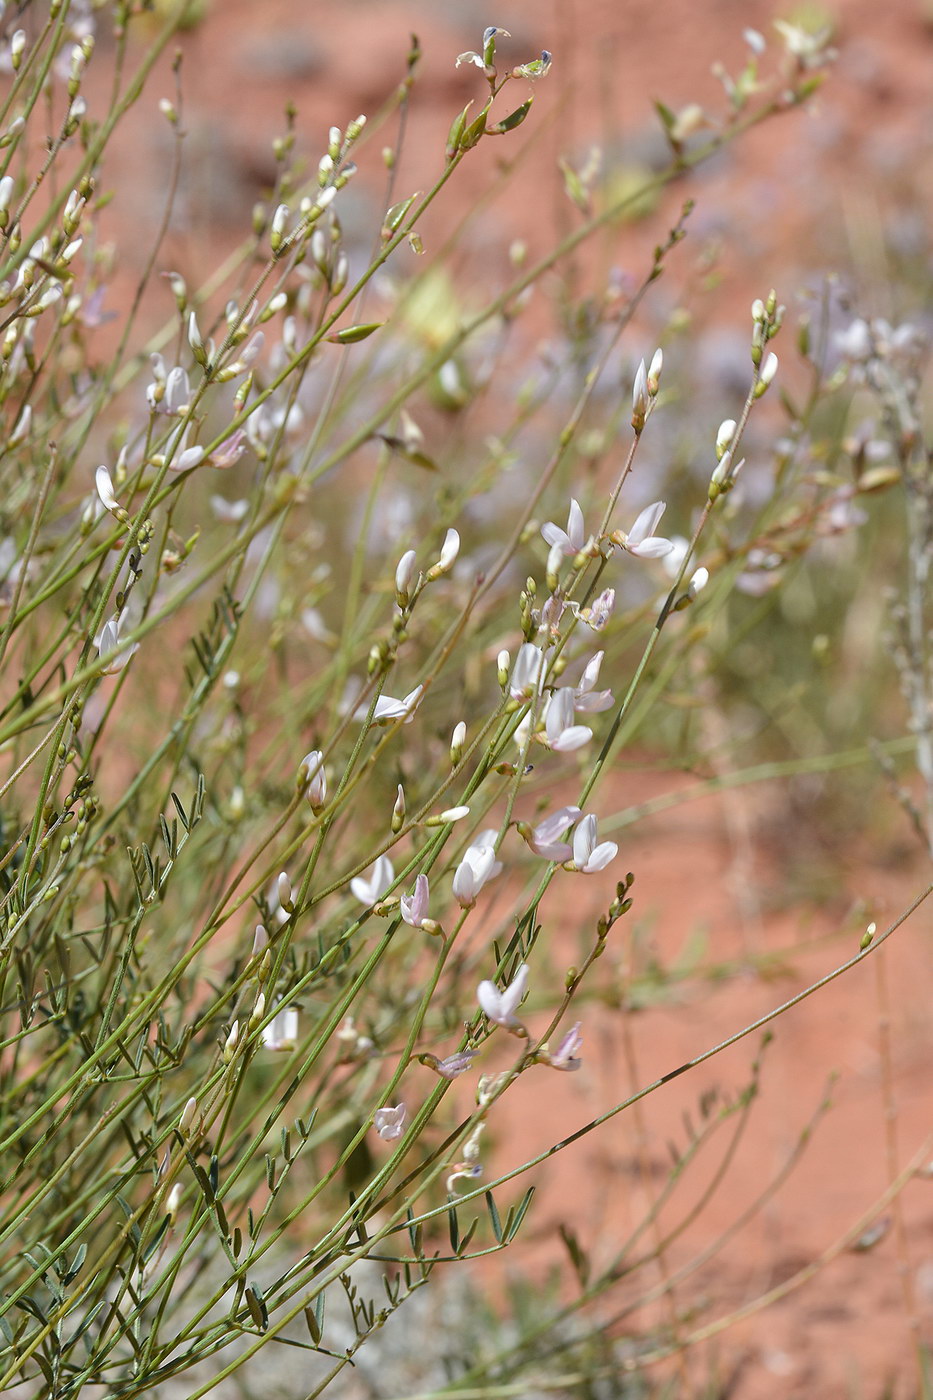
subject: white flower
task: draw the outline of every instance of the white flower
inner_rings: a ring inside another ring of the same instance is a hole
[[[397,1139],[402,1136],[406,1115],[406,1109],[403,1103],[393,1107],[385,1107],[377,1110],[374,1115],[374,1125],[380,1137],[388,1142]]]
[[[614,859],[618,852],[618,844],[608,841],[597,844],[597,818],[590,814],[582,818],[575,829],[573,836],[573,855],[572,868],[581,873],[596,873],[602,870]]]
[[[660,558],[669,553],[673,547],[671,541],[662,537],[655,536],[654,532],[665,509],[665,502],[656,502],[641,511],[629,532],[615,531],[612,538],[629,553],[642,558]]]
[[[835,347],[843,358],[857,363],[867,361],[873,353],[873,344],[871,331],[867,322],[862,319],[854,319],[845,331],[837,332],[834,337]]]
[[[670,542],[672,547],[669,553],[663,557],[663,568],[671,579],[676,579],[679,574],[690,547],[690,543],[684,536],[674,535]]]
[[[98,495],[105,508],[112,513],[121,509],[118,501],[115,496],[112,479],[108,469],[104,464],[95,469],[95,482]]]
[[[412,896],[402,896],[400,900],[400,909],[403,920],[412,927],[420,928],[423,920],[427,917],[429,894],[429,882],[427,876],[422,873],[416,877],[415,888]]]
[[[587,542],[584,532],[584,520],[581,508],[576,500],[571,499],[566,532],[553,522],[546,522],[541,528],[541,535],[552,548],[559,548],[563,556],[573,557],[579,553]]]
[[[120,617],[113,617],[104,623],[100,633],[95,641],[102,664],[101,669],[104,674],[117,674],[126,666],[133,655],[139,648],[138,643],[116,654],[120,641],[120,632],[124,614]]]
[[[543,670],[545,660],[543,651],[533,643],[525,642],[520,648],[514,666],[509,684],[510,695],[514,700],[530,699],[536,692]]]
[[[285,1006],[278,1009],[273,1018],[261,1031],[261,1044],[267,1048],[277,1051],[293,1050],[297,1042],[298,1026],[298,1011],[296,1006]]]
[[[574,709],[578,712],[592,713],[607,710],[613,703],[613,696],[611,690],[594,691],[605,652],[599,651],[587,663],[580,681],[574,691]]]
[[[573,805],[558,808],[524,836],[535,853],[549,860],[563,861],[569,858],[572,853],[570,844],[558,838],[581,816],[581,809]]]
[[[305,797],[314,812],[318,811],[323,807],[326,797],[327,785],[322,752],[318,750],[310,751],[301,761],[298,771],[300,784],[303,788]]]
[[[245,498],[231,502],[219,495],[213,495],[208,499],[215,517],[220,523],[233,524],[243,521],[249,510],[249,501]]]
[[[492,1023],[507,1029],[520,1028],[521,1024],[514,1015],[525,995],[528,981],[528,969],[526,964],[522,964],[512,982],[504,991],[500,991],[492,980],[485,980],[477,987],[477,998],[481,1009]]]
[[[585,745],[592,737],[592,730],[585,726],[574,724],[574,709],[575,691],[569,687],[561,687],[554,691],[548,699],[545,716],[545,734],[548,747],[557,752],[571,752]]]
[[[432,581],[447,572],[452,566],[458,556],[460,548],[460,536],[456,529],[451,528],[447,530],[444,543],[438,561],[427,571],[427,579]]]
[[[401,700],[382,694],[377,700],[371,723],[386,723],[403,717],[406,724],[411,723],[415,712],[421,700],[424,689],[423,685],[419,685]]]
[[[379,856],[366,875],[360,875],[353,878],[350,883],[351,893],[365,905],[371,906],[378,902],[388,890],[394,879],[394,869],[390,858],[384,854]]]
[[[410,584],[414,576],[416,557],[416,550],[410,549],[403,554],[397,566],[395,576],[395,585],[396,591],[406,602],[408,597]]]
[[[497,833],[495,829],[488,829],[479,833],[465,852],[455,872],[453,880],[453,892],[462,908],[471,908],[477,896],[486,883],[500,873],[503,867],[496,857],[495,844]]]

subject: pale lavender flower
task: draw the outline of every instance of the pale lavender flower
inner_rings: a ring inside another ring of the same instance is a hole
[[[573,857],[572,868],[581,873],[597,873],[606,867],[618,854],[618,845],[610,840],[597,844],[597,818],[590,814],[581,819],[573,833]]]
[[[391,861],[386,854],[379,856],[366,875],[358,875],[351,880],[350,887],[355,897],[366,906],[372,906],[380,900],[390,887],[394,879],[394,869]]]
[[[478,834],[464,853],[453,877],[453,892],[462,908],[471,908],[486,882],[501,872],[502,864],[496,859],[495,842],[497,832],[492,828]]]
[[[494,982],[487,980],[482,981],[477,988],[477,997],[480,1007],[490,1022],[506,1029],[520,1028],[521,1024],[514,1014],[526,994],[528,979],[528,968],[526,964],[521,964],[513,980],[504,991],[500,991]]]
[[[403,1133],[405,1120],[407,1115],[405,1106],[401,1103],[394,1107],[386,1107],[376,1110],[374,1117],[374,1125],[379,1135],[383,1140],[390,1141],[398,1139]]]
[[[592,730],[585,726],[574,724],[574,711],[575,691],[569,687],[560,687],[549,696],[545,716],[545,734],[548,747],[557,752],[571,752],[588,743],[592,737]]]
[[[605,653],[599,650],[587,663],[580,681],[574,690],[574,710],[583,713],[592,713],[604,711],[613,705],[613,696],[611,690],[596,691],[595,687],[598,681],[600,669]]]
[[[246,446],[246,432],[242,429],[237,429],[233,434],[222,442],[207,458],[208,464],[214,468],[224,470],[232,466],[244,453]]]
[[[400,900],[400,909],[403,920],[412,927],[420,928],[423,920],[427,917],[429,896],[429,884],[428,877],[421,872],[416,878],[415,889],[412,896],[402,896]]]
[[[656,536],[654,532],[665,509],[665,503],[658,501],[642,510],[628,533],[621,531],[614,532],[613,539],[631,554],[643,558],[659,558],[669,553],[673,547],[671,541],[663,537]]]
[[[575,498],[571,500],[566,532],[553,522],[546,522],[541,528],[541,535],[552,548],[558,547],[564,556],[572,557],[579,553],[587,542],[584,532],[584,520],[582,510]]]
[[[531,698],[535,693],[541,677],[545,660],[543,650],[534,644],[526,642],[521,646],[513,668],[509,686],[511,698],[518,700]]]
[[[573,804],[557,809],[531,830],[525,839],[535,853],[549,860],[560,861],[568,859],[572,853],[571,844],[558,838],[581,816],[581,809]]]
[[[472,1062],[479,1052],[475,1050],[465,1050],[451,1055],[442,1060],[427,1052],[419,1056],[421,1062],[431,1068],[442,1077],[450,1081],[458,1077],[471,1067]]]
[[[410,692],[401,700],[383,694],[377,700],[372,719],[373,724],[390,722],[402,718],[406,724],[411,723],[422,697],[424,686],[419,684],[414,690]]]
[[[615,591],[610,588],[602,591],[588,608],[581,610],[580,615],[587,624],[595,631],[599,631],[603,629],[611,616],[614,609],[615,599]]]
[[[554,1054],[549,1053],[546,1062],[552,1068],[564,1071],[576,1071],[580,1069],[582,1061],[579,1057],[579,1052],[582,1047],[581,1022],[576,1022],[565,1034]]]

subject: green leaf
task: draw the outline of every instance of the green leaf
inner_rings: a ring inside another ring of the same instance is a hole
[[[503,1233],[501,1219],[491,1191],[485,1191],[485,1198],[494,1235],[498,1243],[501,1243],[503,1239]]]

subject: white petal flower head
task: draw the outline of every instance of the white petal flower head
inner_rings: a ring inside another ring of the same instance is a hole
[[[394,1107],[385,1107],[377,1110],[374,1115],[374,1125],[379,1135],[383,1140],[390,1141],[398,1139],[402,1135],[407,1114],[404,1104],[400,1104]]]
[[[437,563],[429,569],[427,577],[432,580],[447,572],[457,559],[460,548],[460,535],[456,529],[450,528],[446,534]]]
[[[500,991],[494,982],[486,980],[480,983],[476,993],[480,1007],[490,1022],[507,1029],[521,1028],[521,1024],[514,1014],[526,994],[528,979],[528,968],[526,964],[522,964],[513,980],[504,991]]]
[[[99,499],[107,511],[114,512],[120,509],[119,501],[115,498],[113,483],[109,470],[104,464],[95,469],[95,483]]]
[[[315,813],[322,808],[326,799],[327,785],[322,752],[317,749],[308,753],[299,763],[299,781],[302,785],[305,798]]]
[[[502,871],[502,864],[496,858],[494,843],[496,832],[482,832],[466,850],[453,876],[453,892],[462,908],[472,908],[480,891],[489,880]]]
[[[360,875],[353,878],[350,883],[351,891],[359,901],[368,907],[377,903],[389,889],[394,879],[394,869],[390,858],[384,854],[379,856],[366,875]]]
[[[571,845],[567,841],[559,839],[581,814],[580,807],[573,805],[559,808],[536,826],[531,832],[528,842],[534,852],[548,860],[563,861],[571,857],[572,851]]]
[[[101,669],[104,674],[116,674],[123,670],[139,647],[138,643],[117,653],[123,617],[114,617],[105,622],[95,642],[102,664]]]
[[[298,1009],[294,1005],[279,1008],[271,1021],[262,1029],[261,1040],[264,1047],[277,1051],[286,1051],[294,1048],[297,1042],[298,1028]]]
[[[551,521],[541,526],[541,533],[546,542],[553,548],[558,547],[564,556],[572,557],[579,553],[587,542],[584,532],[584,520],[581,508],[576,500],[571,500],[566,531]]]
[[[536,692],[544,667],[544,652],[534,644],[526,642],[520,648],[514,666],[509,684],[511,698],[518,700],[531,698]]]
[[[595,687],[597,683],[601,666],[605,653],[599,650],[587,663],[580,681],[574,691],[574,710],[583,713],[601,712],[613,705],[613,696],[611,690],[596,691]]]
[[[582,818],[575,829],[573,837],[573,868],[580,873],[596,873],[604,869],[618,854],[618,845],[610,840],[597,844],[597,818],[590,814]]]
[[[404,719],[405,724],[411,723],[422,697],[424,686],[420,685],[400,700],[390,696],[383,695],[378,698],[371,722],[375,724],[380,723],[387,723],[399,719]]]
[[[668,554],[673,546],[669,539],[656,536],[654,532],[666,507],[664,502],[658,501],[641,511],[628,534],[620,531],[621,537],[618,542],[631,554],[641,558],[660,558]]]
[[[547,705],[545,719],[545,736],[548,747],[557,752],[571,752],[585,745],[592,737],[592,730],[585,726],[574,724],[574,709],[575,691],[569,687],[560,687],[550,695]]]

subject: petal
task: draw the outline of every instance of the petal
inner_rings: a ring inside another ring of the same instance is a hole
[[[498,1024],[502,1015],[502,997],[494,982],[490,980],[483,980],[477,988],[477,999],[480,1007],[488,1019]]]
[[[527,964],[522,964],[512,982],[501,996],[500,1002],[502,1013],[511,1020],[513,1011],[518,1007],[526,993],[529,973]]]
[[[671,541],[665,538],[651,536],[636,544],[629,543],[627,547],[629,553],[637,557],[646,558],[660,558],[670,553],[674,547]]]
[[[627,547],[631,550],[633,545],[639,545],[649,536],[653,534],[666,507],[664,502],[658,501],[648,506],[641,511],[628,534],[628,542]]]
[[[576,500],[572,498],[568,517],[567,536],[575,552],[579,551],[585,542],[584,533],[584,519],[581,507]]]
[[[573,839],[573,858],[576,865],[581,868],[585,867],[596,843],[597,820],[594,815],[590,814],[583,817],[574,830]]]
[[[587,873],[595,873],[605,868],[618,854],[618,847],[617,843],[610,841],[599,843],[592,851],[583,869]]]
[[[559,546],[565,554],[572,554],[576,552],[567,533],[553,522],[547,522],[541,528],[541,535],[550,546]]]

